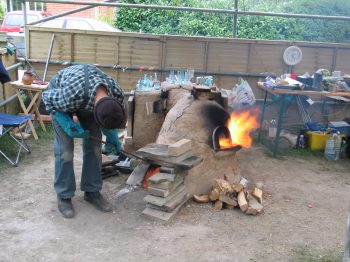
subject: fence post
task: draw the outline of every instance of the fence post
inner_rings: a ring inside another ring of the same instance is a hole
[[[235,12],[233,18],[233,38],[236,38],[237,36],[237,26],[238,12],[237,14],[238,8],[238,0],[234,0],[234,10]]]

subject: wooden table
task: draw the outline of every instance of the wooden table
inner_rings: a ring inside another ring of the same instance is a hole
[[[350,92],[337,92],[319,91],[297,90],[293,90],[294,86],[291,86],[289,90],[287,87],[280,88],[276,87],[275,89],[270,89],[264,86],[263,82],[258,82],[257,84],[260,89],[264,90],[264,99],[261,116],[260,123],[260,129],[258,139],[260,142],[261,131],[261,127],[263,123],[266,105],[267,95],[269,93],[273,95],[278,95],[281,97],[280,102],[280,107],[278,119],[277,124],[277,128],[276,135],[273,148],[273,156],[275,157],[277,156],[277,152],[279,141],[280,134],[282,126],[285,110],[285,104],[286,98],[285,100],[286,95],[294,95],[317,96],[324,96],[329,97],[335,99],[338,97],[346,98],[346,97],[350,98]]]
[[[36,85],[38,84],[25,85],[19,80],[10,83],[15,90],[16,93],[20,104],[24,114],[28,115],[35,114],[35,117],[39,122],[43,131],[46,132],[46,129],[41,117],[39,110],[39,107],[41,102],[42,96],[42,92],[46,90],[48,85]],[[35,139],[38,140],[38,136],[34,127],[32,120],[29,120],[28,123],[30,127],[32,133]],[[26,106],[22,97],[23,93],[28,97],[30,102],[29,102],[28,106]]]

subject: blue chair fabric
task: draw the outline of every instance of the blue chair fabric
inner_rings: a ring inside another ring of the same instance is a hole
[[[2,127],[2,131],[0,134],[0,139],[6,135],[8,135],[17,147],[16,158],[12,160],[0,147],[0,154],[14,166],[18,166],[17,165],[19,161],[19,157],[22,151],[23,150],[29,153],[30,153],[30,150],[24,139],[22,132],[18,132],[20,133],[20,139],[16,138],[12,133],[12,132],[15,128],[19,128],[20,126],[25,125],[24,128],[28,124],[28,120],[32,117],[27,115],[23,116],[19,116],[10,114],[6,114],[0,113],[0,124]]]

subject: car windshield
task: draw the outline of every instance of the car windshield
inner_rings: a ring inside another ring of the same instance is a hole
[[[51,20],[38,24],[41,26],[53,28],[63,28],[63,26],[64,20],[56,19],[52,20]]]
[[[7,26],[23,26],[23,14],[12,14],[7,16],[4,25]],[[27,23],[30,23],[38,20],[39,18],[37,15],[29,14],[27,16]]]
[[[89,19],[85,19],[65,18],[59,18],[51,20],[38,24],[38,26],[42,27],[59,28],[70,29],[87,30],[102,31],[119,32],[120,30],[105,23],[97,20]]]

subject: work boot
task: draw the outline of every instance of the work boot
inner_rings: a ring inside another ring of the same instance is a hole
[[[68,218],[73,218],[74,216],[74,211],[72,203],[70,198],[66,199],[64,199],[58,198],[58,209],[62,215],[63,217]]]
[[[112,210],[112,208],[108,201],[97,191],[98,192],[85,192],[84,199],[85,200],[93,205],[97,209],[100,211],[105,212],[111,212]]]

